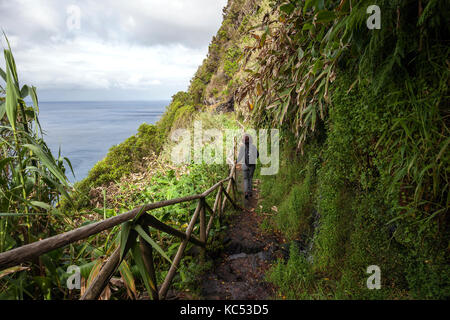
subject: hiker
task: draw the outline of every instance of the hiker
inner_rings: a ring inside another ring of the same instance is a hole
[[[252,181],[254,173],[256,166],[256,161],[259,156],[259,153],[256,147],[252,142],[252,137],[246,133],[243,138],[244,143],[240,148],[237,160],[237,163],[241,164],[243,172],[244,180],[244,186],[245,198],[247,199],[252,196]]]

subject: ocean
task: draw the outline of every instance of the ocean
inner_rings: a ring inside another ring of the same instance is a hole
[[[39,102],[40,110],[39,118],[44,134],[44,139],[56,158],[60,147],[62,156],[66,157],[70,160],[76,175],[74,177],[67,165],[66,174],[71,182],[79,181],[86,177],[90,169],[100,160],[104,158],[111,147],[120,143],[137,132],[138,127],[143,123],[153,124],[160,119],[170,101],[115,101],[75,102]]]

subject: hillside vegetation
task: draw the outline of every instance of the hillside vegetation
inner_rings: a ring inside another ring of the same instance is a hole
[[[286,264],[280,261],[268,276],[280,289],[279,295],[290,298],[339,299],[381,298],[386,299],[440,299],[450,296],[449,241],[449,136],[448,119],[449,46],[448,1],[326,1],[322,0],[260,1],[230,1],[225,10],[224,21],[210,47],[208,56],[192,80],[190,90],[196,98],[195,103],[213,105],[234,98],[236,117],[256,128],[277,128],[281,130],[281,170],[276,176],[262,176],[263,213],[272,215],[261,227],[278,229],[292,242],[292,257]],[[380,266],[382,274],[382,290],[368,290],[366,283],[368,277],[367,268],[372,265]],[[369,15],[366,8],[377,4],[381,10],[381,29],[369,30],[366,24]]]
[[[449,45],[448,3],[441,1],[294,1],[284,2],[275,9],[275,20],[266,22],[263,35],[253,35],[258,40],[245,53],[253,62],[247,78],[239,89],[239,101],[246,101],[253,107],[249,118],[258,126],[276,126],[284,133],[281,173],[263,179],[265,211],[275,205],[278,211],[270,222],[290,239],[297,240],[291,259],[286,265],[280,262],[274,269],[271,278],[280,288],[282,294],[291,298],[444,298],[450,295],[449,244],[449,149],[448,109]],[[382,290],[368,290],[366,268],[371,265],[378,265],[382,272]],[[368,30],[366,8],[373,3],[381,7],[381,30]]]
[[[211,42],[207,56],[193,77],[187,91],[176,93],[162,118],[155,124],[142,124],[136,135],[111,148],[107,156],[93,167],[86,178],[70,188],[65,180],[64,157],[53,157],[38,133],[26,132],[39,117],[35,88],[20,89],[18,83],[0,92],[5,97],[0,100],[1,144],[5,159],[0,160],[2,186],[1,211],[10,213],[1,219],[0,250],[7,250],[41,238],[116,215],[142,204],[197,193],[227,175],[227,165],[186,164],[176,165],[170,162],[171,134],[178,128],[192,128],[194,121],[201,120],[205,129],[276,128],[280,130],[280,171],[274,176],[261,176],[261,196],[259,213],[265,217],[261,230],[281,232],[291,245],[288,259],[277,261],[266,276],[278,289],[277,297],[291,299],[444,299],[450,297],[449,240],[449,127],[449,45],[448,1],[430,0],[405,1],[373,0],[229,0],[223,12],[223,23]],[[65,288],[67,265],[81,265],[84,284],[91,282],[101,264],[120,242],[119,227],[109,232],[45,255],[25,267],[0,273],[1,298],[18,299],[43,297],[47,299],[77,298],[79,294]],[[103,294],[113,299],[135,298],[145,289],[138,257],[129,255],[115,276],[122,279],[125,286]],[[173,285],[179,290],[197,290],[197,276],[203,269],[189,256],[182,264]],[[185,228],[189,212],[195,209],[186,204],[152,212],[159,219],[178,228]],[[158,233],[158,250],[172,258],[179,241]],[[381,29],[369,30],[366,25],[369,5],[378,5],[381,10]],[[367,289],[367,268],[372,265],[381,268],[381,290]],[[158,282],[165,276],[168,264],[164,254],[157,257]],[[234,108],[234,113],[221,114],[215,110],[225,104]],[[15,74],[2,71],[6,83],[13,83]],[[23,100],[29,93],[33,97],[33,107],[27,107]],[[10,62],[12,55],[7,49],[5,56]],[[220,226],[214,226],[213,234],[221,231]],[[39,192],[31,192],[32,186],[39,186]],[[19,108],[13,108],[12,97]]]

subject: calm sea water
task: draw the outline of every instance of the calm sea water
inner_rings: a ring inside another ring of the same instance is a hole
[[[60,146],[62,155],[68,158],[71,162],[75,173],[75,178],[70,171],[67,176],[71,182],[78,181],[86,177],[88,172],[97,162],[105,157],[110,147],[120,143],[132,135],[136,134],[140,124],[145,123],[152,124],[159,120],[170,101],[105,101],[103,102],[40,102],[40,120],[45,140],[56,158]]]

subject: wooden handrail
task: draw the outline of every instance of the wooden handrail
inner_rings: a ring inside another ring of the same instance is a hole
[[[17,265],[23,262],[30,261],[41,255],[69,244],[84,239],[132,219],[142,210],[144,213],[151,210],[176,204],[196,200],[205,197],[215,190],[219,186],[219,182],[202,194],[193,195],[149,204],[139,207],[125,213],[82,227],[48,238],[19,247],[2,253],[0,253],[0,270]],[[232,179],[229,177],[221,182]]]
[[[156,292],[157,288],[152,288],[151,296],[155,299],[164,299],[167,293],[188,242],[201,247],[205,248],[215,215],[220,218],[224,210],[227,199],[235,209],[243,209],[235,203],[229,194],[232,188],[234,193],[236,170],[236,163],[234,163],[227,178],[220,181],[202,193],[185,197],[167,200],[141,206],[122,214],[42,240],[0,253],[0,270],[37,258],[41,255],[69,244],[86,238],[135,218],[138,213],[142,211],[142,216],[138,219],[137,223],[143,226],[149,226],[166,233],[182,239],[181,243],[159,292]],[[185,232],[175,229],[146,213],[151,210],[198,199],[198,205]],[[120,247],[118,247],[103,265],[100,271],[85,292],[81,299],[85,300],[98,299],[104,289],[124,258],[129,248],[126,248],[124,255],[120,258]],[[155,283],[156,279],[153,261],[152,248],[141,242],[140,247],[143,256],[146,268]],[[219,187],[213,208],[206,203],[205,199]],[[200,239],[194,236],[192,232],[199,216],[200,218]],[[212,215],[206,224],[206,210]],[[229,182],[226,190],[222,184]],[[139,241],[143,242],[141,237]]]

